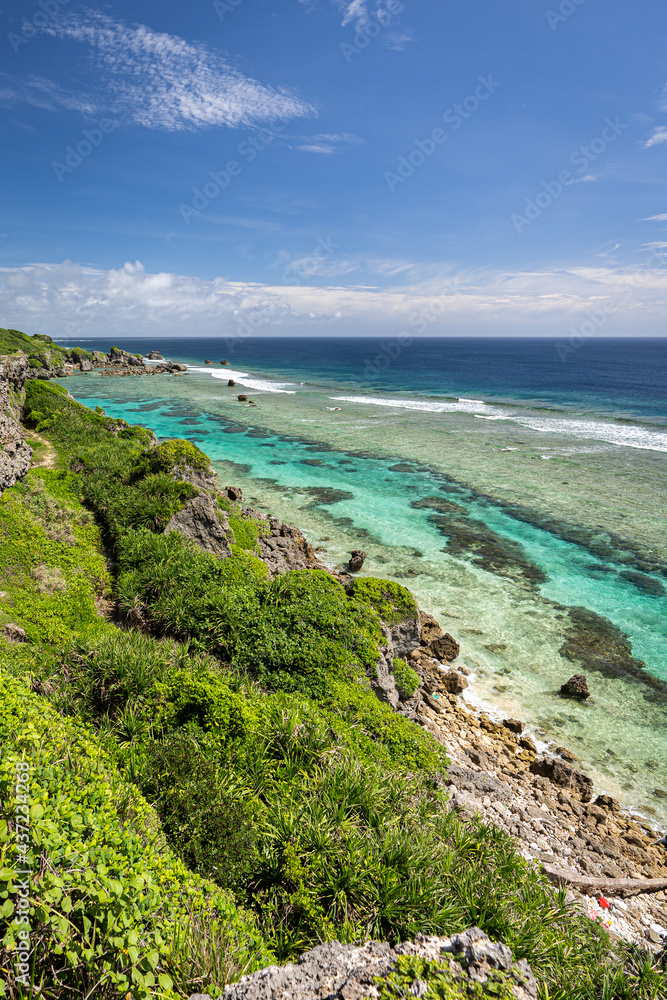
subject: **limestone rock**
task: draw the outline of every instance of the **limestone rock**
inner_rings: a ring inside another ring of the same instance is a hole
[[[236,397],[239,401],[244,402],[248,400],[248,396],[244,394],[240,394]]]
[[[2,627],[1,631],[4,637],[10,641],[15,643],[22,642],[27,642],[27,636],[24,629],[12,623],[8,623]]]
[[[442,638],[444,635],[443,631],[436,619],[432,616],[424,612],[420,611],[419,615],[421,627],[421,639],[426,645],[433,640]]]
[[[587,680],[585,676],[581,674],[575,674],[564,684],[560,687],[560,693],[565,696],[584,700],[590,697],[590,692],[587,684]]]
[[[227,492],[228,498],[234,501],[241,501],[243,498],[242,493],[242,489],[239,487],[231,486],[227,488]]]
[[[232,554],[230,545],[226,532],[229,526],[228,515],[218,509],[213,499],[208,496],[200,496],[191,500],[171,518],[164,530],[165,535],[175,531],[194,542],[199,548],[220,558],[226,558]]]
[[[525,727],[523,722],[519,720],[513,719],[507,719],[503,721],[503,726],[510,731],[518,735],[522,734]]]
[[[230,364],[231,363],[227,360],[224,360],[219,362],[219,364],[223,366],[229,366]]]
[[[236,384],[235,380],[233,379],[229,379],[228,382],[228,386],[235,386]]]
[[[163,356],[160,351],[156,350],[152,350],[145,356],[150,360],[164,360]]]
[[[79,369],[84,372],[94,371],[94,366],[92,362],[85,358],[83,358],[79,364]]]
[[[442,637],[434,639],[427,644],[430,651],[436,658],[450,663],[458,657],[460,650],[459,644],[454,639],[451,635],[446,633]]]
[[[465,677],[452,667],[443,677],[441,681],[442,685],[447,692],[453,694],[458,695],[469,686]]]
[[[537,985],[529,965],[523,960],[514,963],[512,952],[505,944],[492,942],[477,926],[450,938],[417,936],[415,942],[402,943],[393,948],[389,944],[372,941],[363,946],[345,945],[336,942],[320,945],[301,956],[298,961],[281,967],[274,965],[241,978],[239,982],[225,987],[222,1000],[361,1000],[379,995],[378,980],[386,979],[395,967],[400,956],[415,956],[436,962],[459,988],[462,993],[477,991],[488,980],[506,983],[516,1000],[536,1000]],[[407,995],[423,996],[429,984],[419,980],[407,985]],[[193,994],[189,1000],[211,1000],[206,994]]]
[[[21,352],[16,356],[0,357],[0,495],[4,489],[11,487],[29,472],[32,450],[25,440],[23,429],[20,423],[20,408],[23,388],[31,372],[27,356]]]
[[[359,572],[362,568],[367,554],[362,550],[353,550],[347,567],[349,572],[354,573]]]
[[[590,802],[593,796],[593,783],[591,778],[560,760],[556,758],[538,758],[530,765],[530,771],[534,774],[546,778],[553,783],[565,788],[570,788],[578,794],[584,802]]]
[[[271,576],[281,575],[293,569],[324,568],[317,558],[313,548],[299,529],[282,523],[276,518],[269,518],[269,523],[271,534],[259,538],[260,557],[266,564]]]

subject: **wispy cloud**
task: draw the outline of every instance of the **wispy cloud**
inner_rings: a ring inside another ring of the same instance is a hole
[[[52,35],[80,43],[88,48],[96,74],[95,82],[78,93],[67,92],[49,81],[34,78],[21,85],[4,89],[11,91],[7,96],[51,109],[55,107],[118,115],[133,123],[150,129],[193,130],[224,126],[251,126],[273,121],[315,115],[312,105],[283,89],[276,89],[245,76],[202,43],[187,41],[177,36],[156,32],[144,25],[128,26],[98,12],[88,11],[83,15],[72,13],[43,29]]]
[[[320,284],[233,282],[220,277],[208,280],[172,273],[150,274],[137,261],[109,271],[69,262],[0,269],[0,311],[7,326],[60,336],[116,336],[118,329],[131,329],[138,335],[164,336],[181,335],[184,329],[196,329],[199,334],[223,336],[235,332],[237,324],[258,310],[271,315],[265,332],[363,334],[411,330],[410,318],[424,313],[439,317],[428,326],[433,336],[467,332],[534,335],[536,322],[544,333],[558,336],[587,311],[613,303],[608,334],[632,331],[640,321],[645,335],[662,333],[667,295],[667,268],[577,267],[533,271],[457,270],[450,265],[439,269],[396,261],[375,261],[376,269],[395,282],[382,288],[377,282],[330,283],[332,277],[357,270],[353,264],[333,257],[319,269],[331,272]],[[315,271],[309,258],[297,263],[304,273]]]
[[[363,144],[363,140],[355,135],[347,133],[341,134],[319,134],[311,136],[300,136],[296,138],[302,143],[295,148],[303,151],[322,154],[331,154],[337,152],[341,144]]]
[[[664,144],[667,140],[667,127],[663,126],[655,128],[650,138],[642,145],[645,150],[654,146]]]
[[[639,220],[642,221],[657,221],[662,222],[667,221],[667,214],[659,214],[652,216]]]

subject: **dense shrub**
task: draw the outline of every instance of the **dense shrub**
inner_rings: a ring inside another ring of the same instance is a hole
[[[370,604],[375,608],[383,622],[394,624],[409,618],[415,618],[418,613],[417,605],[414,596],[403,586],[394,582],[385,580],[365,577],[355,579],[353,584],[352,593],[356,599]]]
[[[398,658],[394,658],[392,664],[392,671],[399,694],[404,698],[410,698],[415,692],[419,686],[420,682],[419,676],[409,666],[403,659]]]

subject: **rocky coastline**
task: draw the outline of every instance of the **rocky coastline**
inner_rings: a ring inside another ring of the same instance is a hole
[[[517,839],[521,853],[544,871],[554,884],[567,886],[573,904],[607,927],[611,934],[658,952],[667,940],[667,839],[604,793],[597,794],[590,778],[576,767],[577,757],[563,747],[540,752],[520,720],[498,720],[465,702],[469,674],[457,643],[432,616],[422,613],[385,628],[386,642],[372,682],[378,696],[407,718],[427,730],[446,749],[451,762],[445,778],[451,807],[466,817],[492,823]],[[31,451],[20,423],[21,393],[27,379],[61,376],[75,370],[74,362],[35,367],[23,352],[0,360],[0,492],[22,478],[29,468]],[[207,551],[225,559],[230,553],[230,534],[215,508],[216,483],[181,468],[178,474],[200,490],[167,525],[165,531],[179,531]],[[241,514],[262,524],[257,551],[273,577],[294,569],[326,568],[300,530],[244,505]],[[139,358],[113,347],[109,355],[80,359],[78,370],[109,369],[116,374],[164,371],[175,374],[186,366],[147,365]],[[398,688],[393,668],[396,658],[404,658],[419,682],[411,694]],[[356,580],[345,568],[327,568],[352,591]],[[226,490],[228,498],[241,505],[243,496],[237,486]]]

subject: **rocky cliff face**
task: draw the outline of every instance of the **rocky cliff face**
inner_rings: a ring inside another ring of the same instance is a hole
[[[30,465],[32,450],[26,442],[20,420],[22,393],[25,382],[30,376],[29,362],[26,354],[20,353],[16,356],[0,357],[0,492],[12,486],[28,472]]]
[[[271,966],[241,979],[237,984],[226,986],[222,1000],[372,1000],[384,995],[414,997],[425,997],[432,979],[438,984],[438,995],[461,999],[472,996],[483,998],[513,997],[517,1000],[537,1000],[537,985],[527,961],[514,962],[512,953],[506,945],[492,942],[479,928],[474,927],[451,938],[417,936],[415,943],[404,943],[392,948],[386,943],[371,942],[361,947],[335,942],[318,946],[302,956],[297,963],[281,967]],[[206,994],[194,994],[189,1000],[211,1000]],[[384,986],[390,976],[392,988],[385,993]],[[423,960],[410,962],[410,958]]]

